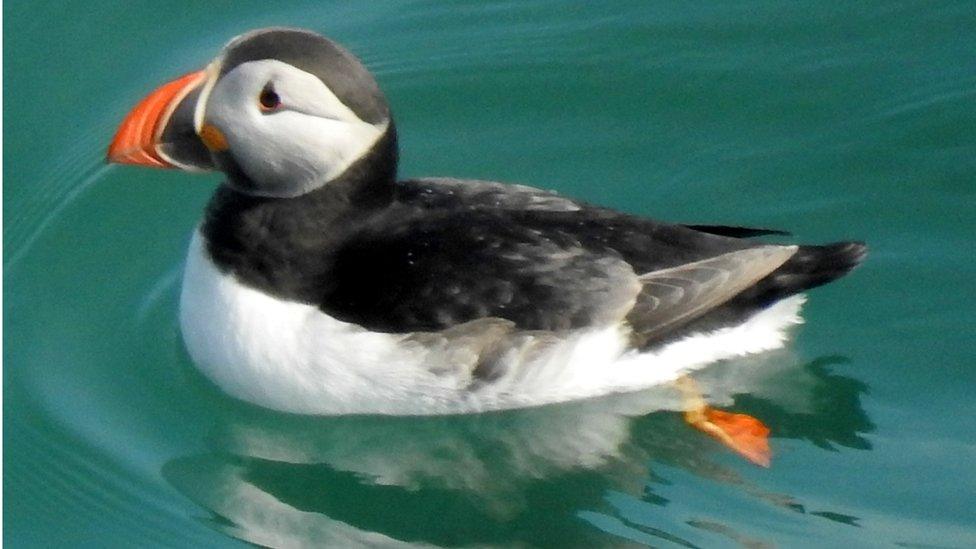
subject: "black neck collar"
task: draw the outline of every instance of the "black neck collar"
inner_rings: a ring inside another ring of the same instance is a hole
[[[321,289],[317,281],[331,266],[332,255],[327,252],[374,214],[387,207],[394,199],[397,170],[397,139],[392,120],[386,131],[368,153],[351,165],[343,174],[319,188],[297,197],[287,198],[264,197],[247,194],[225,184],[219,186],[208,205],[201,229],[211,258],[219,269],[233,274],[243,282],[281,296],[307,301]]]

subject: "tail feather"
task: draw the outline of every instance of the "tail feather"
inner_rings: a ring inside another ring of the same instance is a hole
[[[682,332],[707,332],[715,329],[740,323],[761,310],[780,300],[838,279],[857,267],[867,255],[867,246],[860,242],[840,242],[824,245],[801,245],[796,253],[780,267],[721,306],[683,327]],[[665,339],[676,337],[678,333],[670,333]]]
[[[867,246],[861,242],[839,242],[825,245],[811,245],[801,246],[796,253],[783,265],[758,283],[754,288],[757,293],[754,297],[764,306],[783,298],[828,283],[845,275],[860,264],[867,255]]]

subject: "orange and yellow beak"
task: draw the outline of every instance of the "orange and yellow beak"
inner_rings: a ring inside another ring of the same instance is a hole
[[[207,71],[196,71],[164,84],[146,97],[125,117],[108,149],[107,158],[110,162],[162,168],[207,169],[211,167],[201,143],[192,128],[192,115],[195,105],[197,93],[207,78]],[[173,116],[180,109],[180,116]]]

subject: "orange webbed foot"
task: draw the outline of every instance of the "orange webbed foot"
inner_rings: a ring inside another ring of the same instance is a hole
[[[678,380],[678,385],[684,394],[686,405],[685,420],[694,427],[710,435],[754,464],[765,467],[770,467],[771,453],[768,441],[769,429],[759,420],[746,414],[732,413],[707,406],[697,388],[697,384],[690,377],[684,376]]]
[[[712,408],[706,407],[702,414],[705,420],[692,424],[697,428],[709,434],[733,450],[753,463],[765,467],[770,467],[771,453],[768,441],[769,429],[759,420],[746,414],[732,413]]]

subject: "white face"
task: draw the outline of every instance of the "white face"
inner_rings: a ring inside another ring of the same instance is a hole
[[[386,129],[388,121],[375,125],[362,121],[317,77],[288,64],[274,60],[243,62],[202,92],[195,123],[197,133],[207,124],[216,127],[226,139],[229,153],[248,177],[259,185],[261,194],[283,197],[299,195],[321,186],[338,176],[371,148]],[[265,94],[264,99],[276,99],[273,109],[262,104],[262,92],[272,90],[276,97]]]

